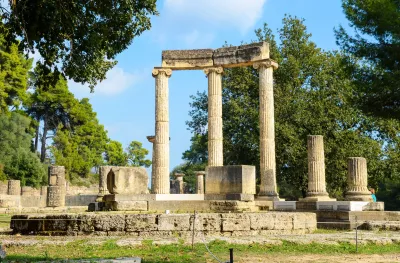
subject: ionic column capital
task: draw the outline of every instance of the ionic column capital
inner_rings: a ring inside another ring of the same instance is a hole
[[[278,63],[275,61],[270,59],[262,62],[257,62],[253,64],[253,68],[256,69],[258,69],[262,67],[268,68],[271,67],[275,70],[278,69]]]
[[[160,74],[165,74],[165,76],[170,77],[172,74],[172,70],[168,68],[154,68],[152,71],[152,76],[155,77]]]
[[[223,69],[222,67],[210,67],[212,68],[208,68],[204,69],[204,73],[208,76],[209,73],[216,72],[218,74],[222,74],[224,70]]]

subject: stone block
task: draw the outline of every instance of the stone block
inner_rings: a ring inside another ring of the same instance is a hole
[[[384,202],[370,202],[361,208],[363,209],[361,210],[366,211],[384,211]]]
[[[107,185],[108,191],[112,194],[148,194],[148,176],[147,172],[144,168],[140,167],[113,167],[108,174],[107,179]]]
[[[146,201],[109,201],[111,202],[106,202],[105,206],[107,210],[108,209],[115,211],[147,211],[148,209],[148,202]]]
[[[207,194],[203,196],[205,200],[229,200],[246,201],[254,201],[254,195],[252,194]]]
[[[222,226],[221,230],[223,231],[221,232],[241,231],[246,231],[250,230],[250,218],[248,214],[226,213],[228,214],[221,214]]]
[[[158,229],[158,223],[157,225],[158,219],[158,215],[154,214],[130,214],[126,215],[126,231],[129,232],[151,231],[157,231]]]
[[[280,212],[282,213],[277,212],[275,215],[275,220],[274,229],[277,230],[292,230],[293,228],[293,223],[294,213]]]
[[[89,203],[88,207],[88,211],[90,212],[99,211],[103,211],[103,210],[105,207],[105,203],[103,202],[91,202],[93,203]]]
[[[255,194],[256,190],[255,181],[256,181],[255,168],[254,166],[240,165],[236,165],[234,166],[225,166],[207,167],[207,171],[205,193],[208,194]]]
[[[210,202],[208,201],[195,200],[191,201],[188,200],[184,201],[177,200],[179,201],[149,201],[148,204],[148,211],[166,212],[164,211],[166,210],[184,212],[193,212],[194,210],[199,211],[210,211]]]
[[[195,50],[168,50],[162,51],[162,67],[174,69],[188,69],[195,68],[208,67],[213,66],[213,49],[197,49]]]
[[[258,42],[260,43],[255,43],[244,45],[238,46],[237,53],[237,62],[240,63],[246,63],[252,61],[257,61],[267,59],[269,58],[269,44],[265,42]]]
[[[48,171],[48,178],[49,186],[60,186],[65,187],[65,167],[63,166],[49,166]]]
[[[251,230],[274,230],[275,218],[276,217],[274,213],[251,213],[253,214],[249,214],[250,220],[250,226]]]
[[[156,194],[106,194],[108,195],[104,195],[103,199],[105,202],[112,201],[152,201],[156,200]]]
[[[0,198],[0,208],[16,208],[20,207],[21,201],[21,196],[17,195],[1,195]]]
[[[158,230],[161,231],[188,231],[190,228],[190,215],[186,214],[170,214],[168,215],[159,215],[158,218]]]
[[[111,215],[103,214],[97,214],[94,219],[94,227],[95,231],[107,231],[105,232],[112,231],[124,231],[125,229],[125,215],[115,214],[109,214]]]
[[[296,210],[296,201],[275,201],[273,202],[274,206],[274,210],[281,211],[292,211]]]
[[[8,183],[6,182],[0,182],[0,195],[7,195],[8,193]]]
[[[21,195],[21,191],[20,180],[8,180],[8,195]]]
[[[95,223],[96,215],[94,214],[79,214],[78,217],[78,228],[80,232],[87,233],[94,232],[95,230]]]
[[[46,198],[43,196],[22,196],[20,197],[20,201],[21,207],[27,208],[25,207],[46,207]]]
[[[204,198],[204,194],[155,194],[155,200],[162,201],[202,201],[206,198]]]
[[[233,201],[228,201],[210,201],[210,207],[211,211],[220,212],[235,212],[254,211],[255,209],[255,203],[253,202]]]
[[[215,66],[219,66],[233,64],[237,64],[237,59],[236,55],[238,47],[237,46],[233,46],[231,47],[227,47],[219,48],[214,50],[213,55],[214,64]]]
[[[55,214],[53,215],[46,215],[46,217],[44,221],[44,229],[45,231],[54,232],[73,232],[78,230],[78,215],[68,214]]]
[[[47,206],[50,207],[61,207],[65,206],[65,191],[64,191],[62,186],[50,186],[48,187],[47,200]]]
[[[220,214],[214,213],[199,213],[201,214],[196,214],[196,218],[194,221],[194,216],[192,215],[190,219],[190,229],[192,232],[193,228],[193,224],[195,226],[195,230],[197,231],[201,231],[220,232],[221,230],[221,218]]]

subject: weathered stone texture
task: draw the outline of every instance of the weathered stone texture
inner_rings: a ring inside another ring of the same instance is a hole
[[[61,186],[54,186],[54,185],[48,187],[47,198],[47,206],[50,207],[61,207],[65,206],[65,193]]]
[[[195,171],[196,179],[196,193],[199,194],[204,194],[204,179],[205,171]]]
[[[65,179],[65,167],[63,166],[49,166],[48,171],[48,181],[50,186],[60,186],[65,187],[66,182]]]
[[[176,180],[178,185],[178,189],[177,187],[178,192],[176,193],[180,194],[184,194],[184,183],[183,178],[184,174],[182,173],[175,173]]]
[[[20,207],[21,197],[22,196],[16,195],[2,195],[0,198],[0,208],[16,208]]]
[[[202,67],[213,66],[213,49],[197,49],[195,50],[168,50],[162,51],[162,67],[166,67],[174,69],[175,68],[184,68],[186,69]]]
[[[248,214],[233,214],[227,213],[229,214],[221,214],[222,227],[222,231],[237,231],[250,230],[250,218]]]
[[[190,227],[190,215],[186,214],[174,214],[172,215],[159,215],[158,218],[158,230],[163,231],[188,231]]]
[[[345,195],[346,200],[353,201],[366,201],[373,202],[371,194],[367,187],[368,183],[367,162],[365,158],[359,157],[349,157],[348,160],[348,189]]]
[[[108,174],[107,179],[107,185],[108,191],[112,194],[144,194],[148,193],[148,176],[147,172],[144,168],[140,167],[113,167]]]
[[[40,193],[41,196],[43,196],[47,197],[48,187],[49,186],[41,186]]]
[[[21,191],[20,180],[8,180],[8,195],[21,195]]]
[[[146,214],[140,215],[142,214],[128,215],[130,214],[126,215],[126,231],[129,232],[151,231],[157,231],[158,229],[158,215],[152,214]]]
[[[256,178],[254,166],[240,165],[233,166],[227,166],[207,167],[206,188],[205,190],[206,194],[255,194],[256,189],[255,182]]]
[[[99,173],[99,189],[98,196],[101,197],[109,193],[107,185],[107,176],[108,174],[114,166],[100,166]]]
[[[250,217],[250,226],[251,230],[270,230],[274,229],[274,225],[276,216],[274,213],[264,213],[260,214],[252,214]]]
[[[190,221],[190,230],[193,230],[193,223],[196,231],[206,231],[217,232],[221,231],[221,215],[216,213],[199,213],[201,214],[196,214],[196,218],[194,221],[194,216],[191,216]]]
[[[8,182],[6,181],[4,182],[0,182],[0,195],[7,195],[8,193]]]
[[[147,211],[148,209],[148,202],[146,201],[109,201],[111,202],[106,202],[106,209],[108,209],[114,211]]]
[[[102,214],[100,215],[96,215],[94,219],[94,227],[95,231],[125,231],[125,215],[108,215]]]

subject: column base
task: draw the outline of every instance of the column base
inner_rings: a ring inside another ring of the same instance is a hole
[[[370,192],[347,192],[345,195],[345,200],[348,201],[358,201],[373,202],[373,200]]]
[[[257,195],[256,197],[255,195],[255,200],[258,201],[285,201],[285,199],[279,198],[279,196],[278,195],[274,196],[270,195],[272,196],[264,195]]]

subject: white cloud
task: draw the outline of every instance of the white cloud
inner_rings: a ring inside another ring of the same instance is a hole
[[[253,27],[257,21],[262,15],[263,7],[267,0],[165,0],[164,9],[163,11],[169,16],[190,21],[199,20],[204,23],[210,24],[217,27],[233,27],[238,30],[243,34]]]
[[[140,74],[134,74],[124,71],[124,69],[117,66],[106,73],[106,79],[99,83],[94,89],[95,94],[105,95],[109,96],[116,95],[122,93],[127,89],[131,87],[140,80]],[[68,83],[70,89],[77,97],[82,97],[90,95],[90,90],[87,84],[86,85],[82,85],[71,80],[69,80]]]

